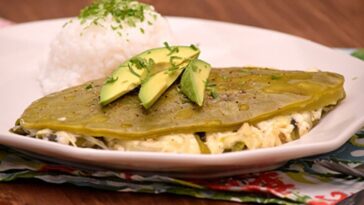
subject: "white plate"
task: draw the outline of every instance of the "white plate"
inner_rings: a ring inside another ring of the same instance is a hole
[[[215,155],[170,154],[164,153],[128,152],[108,151],[76,148],[51,142],[42,141],[12,134],[8,132],[16,120],[30,103],[41,96],[40,88],[36,80],[37,69],[50,41],[61,27],[65,20],[56,20],[37,22],[14,26],[0,30],[0,94],[1,98],[0,111],[0,143],[55,158],[81,163],[92,164],[105,167],[160,171],[165,171],[171,174],[206,177],[227,175],[269,169],[279,165],[291,159],[327,152],[336,149],[363,125],[364,121],[364,63],[354,58],[318,44],[300,38],[277,32],[247,26],[204,20],[169,17],[170,24],[180,43],[187,44],[195,43],[199,44],[202,51],[202,58],[216,66],[241,66],[248,65],[274,67],[284,69],[299,69],[318,68],[322,70],[336,72],[344,75],[346,80],[345,85],[347,97],[337,108],[330,113],[308,134],[299,140],[278,147]]]

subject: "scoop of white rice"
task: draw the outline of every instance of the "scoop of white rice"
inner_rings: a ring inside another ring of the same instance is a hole
[[[135,25],[131,25],[126,22],[117,23],[110,15],[103,19],[99,20],[97,24],[91,22],[82,22],[78,19],[73,19],[66,24],[51,43],[49,53],[45,63],[41,66],[39,78],[44,94],[46,94],[57,91],[95,79],[104,77],[110,74],[121,63],[131,57],[145,50],[156,47],[162,46],[164,42],[173,42],[172,33],[166,19],[156,12],[152,6],[150,9],[144,11],[145,18],[143,22],[135,22]],[[121,25],[122,29],[116,27]]]

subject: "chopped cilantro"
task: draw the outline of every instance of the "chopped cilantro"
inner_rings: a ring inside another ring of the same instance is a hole
[[[131,63],[128,63],[128,67],[130,72],[134,75],[140,78],[141,77],[134,69]]]
[[[155,65],[155,61],[151,58],[149,58],[148,61],[147,67],[151,68],[151,67]]]
[[[143,33],[144,35],[145,31],[143,28],[142,28],[140,28],[141,33]]]
[[[364,48],[360,48],[362,49],[359,49],[355,51],[352,53],[350,54],[353,56],[359,58],[359,59],[364,60]]]
[[[218,92],[217,94],[216,90],[211,90],[210,92],[210,96],[211,96],[215,99],[219,98],[218,97]]]
[[[164,46],[170,51],[168,54],[168,56],[172,55],[174,53],[178,53],[179,52],[179,48],[175,46],[171,46],[167,43],[169,42],[164,42]]]
[[[117,26],[111,26],[112,30],[116,30],[120,27]]]
[[[176,59],[182,59],[182,57],[176,56],[171,56],[170,59],[169,59],[171,64],[175,64],[174,63],[173,61]]]
[[[106,79],[105,84],[108,84],[116,82],[118,79],[117,75],[116,77],[114,76],[110,76]]]
[[[207,80],[206,81],[205,83],[206,89],[209,93],[209,95],[215,99],[218,98],[218,94],[216,90],[216,84],[214,83],[212,83]]]
[[[192,44],[190,46],[193,50],[197,51],[198,49],[196,45]]]
[[[89,83],[85,88],[85,90],[89,90],[93,88],[93,84],[91,83]]]
[[[239,71],[239,72],[248,74],[249,72],[249,71],[242,69],[240,70]]]
[[[207,88],[212,87],[216,87],[216,84],[208,81],[207,79],[205,82],[206,89]]]
[[[169,68],[168,69],[165,73],[170,74],[174,73],[177,69],[178,70],[179,67],[176,65],[174,64]]]
[[[137,58],[132,58],[130,61],[130,63],[134,64],[137,68],[138,69],[145,69],[149,71],[154,65],[155,63],[153,59],[151,58],[150,57],[147,61],[147,59],[141,58],[135,57]]]
[[[165,47],[169,50],[171,50],[171,48],[168,42],[165,42],[163,43]]]
[[[175,59],[182,59],[181,57],[177,56],[171,56],[169,60],[169,61],[171,65],[171,66],[172,67],[168,68],[167,73],[171,74],[172,73],[177,70],[178,70],[179,66],[175,64],[177,63],[174,62]]]
[[[141,3],[135,0],[95,0],[92,4],[82,9],[78,17],[80,20],[81,24],[85,24],[89,20],[90,24],[98,25],[100,20],[104,20],[108,15],[111,15],[114,21],[118,23],[125,22],[131,27],[135,27],[138,22],[143,22],[145,19],[145,10],[151,10],[152,8],[151,6],[143,3]],[[116,26],[112,29],[117,28]]]
[[[141,58],[136,57],[138,58],[134,58],[130,59],[128,65],[130,72],[140,78],[144,77],[143,78],[142,80],[143,82],[151,76],[148,75],[150,75],[152,68],[155,64],[154,60],[151,58],[147,59]],[[135,71],[133,67],[133,64],[138,70],[145,69],[147,72],[147,74],[143,76],[141,76],[137,73]]]
[[[271,78],[273,80],[278,80],[282,78],[282,76],[272,75]]]
[[[62,28],[66,27],[67,25],[73,22],[72,19],[63,24]]]
[[[174,53],[178,53],[179,52],[179,48],[177,47],[173,47],[171,51],[170,49],[170,53],[167,55],[172,55]]]
[[[126,20],[128,25],[132,27],[135,27],[136,25],[135,21],[131,19],[128,19]]]
[[[152,15],[154,19],[155,20],[159,17],[155,14]]]

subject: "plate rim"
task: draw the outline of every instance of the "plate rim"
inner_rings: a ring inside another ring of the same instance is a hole
[[[163,161],[164,163],[177,160],[181,163],[188,161],[189,163],[196,160],[202,162],[206,162],[203,164],[216,164],[217,162],[222,165],[246,158],[250,158],[257,154],[260,158],[264,155],[271,154],[280,151],[289,152],[293,150],[297,152],[307,149],[307,144],[299,144],[288,146],[286,144],[276,147],[266,148],[262,148],[255,150],[249,150],[238,152],[208,155],[200,154],[185,154],[171,153],[149,152],[127,151],[127,152],[111,150],[102,150],[87,148],[78,148],[53,142],[41,141],[39,139],[35,139],[9,133],[0,133],[0,141],[2,145],[5,142],[15,145],[16,141],[21,141],[18,145],[33,144],[34,147],[43,147],[50,146],[56,148],[53,150],[63,156],[76,153],[77,158],[81,159],[91,155],[95,155],[101,159],[105,157],[117,158],[119,159],[132,156],[134,159],[143,160],[147,159],[150,161]],[[261,32],[272,32],[292,38],[294,38],[315,44],[316,46],[320,46],[330,50],[332,49],[324,45],[320,44],[308,39],[296,36],[279,31],[247,25],[221,21],[188,17],[183,17],[167,16],[167,20],[172,20],[182,21],[186,20],[191,21],[203,21],[237,27],[243,27],[253,29]],[[336,137],[335,140],[328,142],[315,143],[310,145],[326,151],[322,152],[313,152],[308,155],[297,157],[287,157],[283,161],[329,152],[338,148],[347,141],[350,137]],[[31,26],[34,24],[45,23],[44,24],[62,21],[73,17],[67,17],[65,18],[51,19],[17,24],[4,28],[0,29],[0,34],[4,31],[11,29],[21,29],[22,27]],[[355,123],[351,124],[352,128],[351,129],[359,130],[364,123],[364,115]],[[282,150],[276,150],[283,147],[285,148]],[[27,149],[25,149],[31,151],[33,150]]]

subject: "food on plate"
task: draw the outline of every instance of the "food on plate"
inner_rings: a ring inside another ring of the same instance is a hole
[[[104,105],[100,105],[99,96],[101,91],[107,80],[103,79],[91,81],[81,85],[48,95],[32,103],[24,112],[17,122],[12,132],[41,139],[79,147],[126,151],[146,151],[203,154],[213,154],[277,146],[297,139],[308,132],[321,118],[323,114],[329,111],[345,97],[345,92],[343,87],[344,79],[341,75],[329,72],[321,72],[285,71],[265,68],[249,67],[221,68],[209,69],[207,64],[195,58],[180,64],[184,68],[182,72],[178,69],[172,69],[168,66],[160,66],[154,74],[137,88],[126,92]],[[170,87],[162,92],[152,105],[146,106],[139,96],[143,89],[153,89],[170,82],[169,78],[156,78],[159,80],[149,81],[156,76],[177,75],[181,75]],[[206,70],[198,68],[206,66]],[[200,99],[201,91],[204,96]]]
[[[136,54],[148,49],[162,46],[164,42],[173,42],[174,39],[167,20],[154,10],[153,6],[149,5],[133,0],[98,0],[81,11],[79,17],[68,21],[60,30],[51,43],[49,52],[40,70],[39,81],[43,90],[46,94],[72,86],[80,84],[93,79],[102,78],[108,76],[118,65]]]
[[[113,101],[142,84],[139,96],[143,105],[147,108],[151,106],[157,99],[176,79],[183,70],[185,66],[181,66],[198,57],[200,50],[193,46],[176,46],[172,48],[166,43],[165,47],[152,49],[145,51],[126,61],[117,68],[105,82],[100,92],[100,104],[105,105]],[[164,72],[158,72],[162,70],[167,70]],[[154,81],[158,81],[158,83],[154,83]]]
[[[145,109],[149,109],[161,96],[177,79],[181,74],[185,75],[184,70],[195,66],[197,62],[195,58],[184,60],[186,58],[181,58],[177,56],[171,56],[171,60],[175,57],[180,60],[176,62],[183,62],[180,64],[176,64],[175,60],[171,61],[171,65],[165,71],[159,72],[147,78],[141,85],[139,93],[139,98],[141,102]]]
[[[206,82],[208,82],[208,78],[211,70],[211,66],[207,63],[201,60],[196,60],[189,65],[186,69],[181,79],[181,90],[189,99],[197,104],[197,105],[202,106],[204,99],[204,95],[206,87]]]
[[[175,46],[171,47],[168,43],[165,43],[165,47],[157,48],[145,51],[140,54],[135,56],[121,64],[106,80],[100,91],[100,104],[104,106],[108,104],[134,89],[140,85],[139,96],[142,105],[147,109],[151,107],[158,99],[177,79],[182,73],[181,88],[182,92],[192,101],[201,106],[204,98],[205,85],[211,69],[209,64],[198,59],[200,51],[195,45],[187,46]]]
[[[92,4],[81,11],[79,17],[66,23],[51,44],[49,55],[41,70],[39,79],[44,93],[53,93],[35,101],[25,110],[11,131],[26,136],[78,147],[125,151],[143,151],[206,154],[215,154],[277,146],[297,139],[308,132],[321,118],[323,114],[329,111],[346,96],[343,88],[344,78],[339,74],[327,72],[284,71],[266,68],[249,67],[217,68],[212,70],[210,65],[199,58],[200,50],[195,46],[171,46],[166,42],[173,42],[173,37],[167,22],[152,6],[133,0],[95,0]]]

